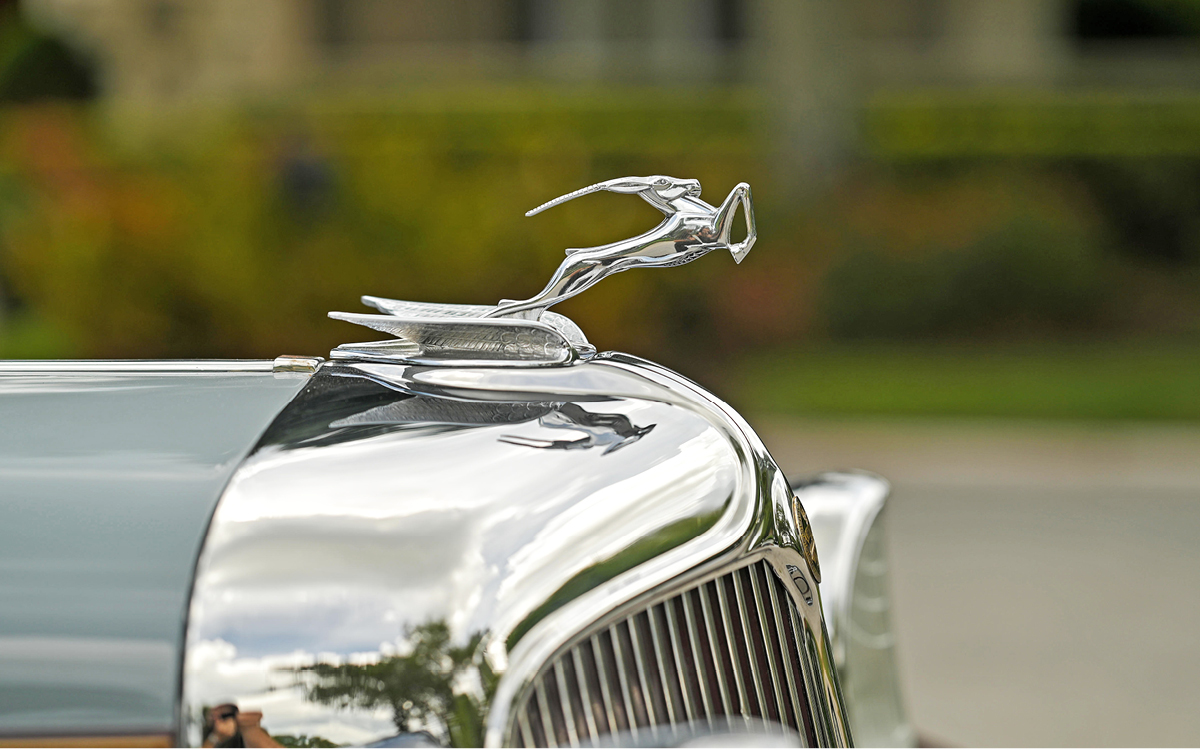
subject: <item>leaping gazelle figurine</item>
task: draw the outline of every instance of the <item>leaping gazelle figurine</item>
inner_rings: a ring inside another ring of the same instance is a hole
[[[566,258],[544,289],[532,298],[521,301],[504,300],[494,309],[484,314],[484,318],[511,317],[537,320],[545,309],[585,290],[609,275],[634,268],[669,267],[688,263],[714,250],[727,249],[739,264],[755,243],[756,231],[751,192],[748,183],[739,183],[717,208],[700,199],[701,187],[697,180],[658,176],[620,178],[597,183],[552,200],[526,213],[528,217],[578,197],[602,190],[637,195],[665,214],[666,218],[652,230],[630,239],[590,248],[568,249]],[[748,235],[740,242],[731,244],[731,234],[739,203],[743,209]]]
[[[535,366],[565,364],[594,357],[597,352],[574,321],[546,309],[587,289],[608,275],[638,267],[665,267],[681,265],[717,249],[727,249],[739,264],[755,242],[756,231],[750,186],[740,182],[717,208],[699,199],[700,182],[661,176],[610,179],[559,197],[526,213],[530,216],[580,196],[602,190],[638,195],[666,215],[663,221],[647,233],[625,240],[591,248],[567,249],[567,256],[543,291],[524,301],[503,300],[496,306],[428,303],[364,296],[361,301],[384,314],[330,312],[331,317],[392,334],[395,339],[344,344],[331,351],[331,358],[352,361],[400,362],[423,365],[482,363],[509,366]],[[748,233],[742,242],[731,243],[731,234],[740,204]]]

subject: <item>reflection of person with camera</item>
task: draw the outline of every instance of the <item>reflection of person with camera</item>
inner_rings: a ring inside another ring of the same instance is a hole
[[[225,703],[209,709],[206,716],[203,747],[230,748],[236,747],[257,748],[278,748],[282,746],[268,735],[261,725],[262,711],[240,711],[235,704]]]

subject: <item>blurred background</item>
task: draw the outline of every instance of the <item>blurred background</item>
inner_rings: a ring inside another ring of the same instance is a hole
[[[670,272],[623,273],[555,309],[574,317],[597,346],[652,357],[699,379],[754,416],[783,465],[798,472],[858,465],[895,481],[891,537],[899,645],[914,722],[933,736],[968,744],[1200,744],[1200,601],[1200,429],[1200,0],[0,0],[0,357],[273,357],[281,353],[319,354],[369,333],[325,318],[326,310],[359,310],[358,295],[487,304],[539,291],[564,250],[625,238],[653,226],[658,213],[628,196],[599,194],[526,220],[523,211],[601,178],[659,173],[700,179],[714,204],[741,179],[754,185],[760,240],[742,266],[717,254]]]

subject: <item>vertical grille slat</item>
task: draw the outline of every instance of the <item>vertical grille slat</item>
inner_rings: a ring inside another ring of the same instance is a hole
[[[579,746],[579,736],[576,724],[576,713],[573,701],[578,700],[578,690],[569,690],[567,683],[567,669],[570,662],[565,660],[550,669],[556,678],[556,688],[560,705],[561,705],[567,738],[567,744],[573,747]]]
[[[716,708],[713,702],[710,677],[711,667],[705,663],[702,654],[700,640],[700,631],[698,626],[694,603],[692,597],[696,592],[690,591],[681,596],[691,653],[690,655],[694,664],[701,701],[704,711],[704,717],[708,725],[712,726],[712,720],[716,713]]]
[[[804,666],[805,662],[801,654],[802,645],[801,631],[796,621],[796,617],[788,597],[781,584],[777,585],[781,592],[780,598],[785,602],[782,618],[787,633],[789,677],[794,675],[797,707],[803,724],[803,731],[811,748],[817,746],[817,738],[810,711],[804,709],[803,700],[804,696],[810,694],[809,679],[808,673]]]
[[[656,726],[662,722],[660,717],[663,712],[656,687],[657,683],[651,676],[653,662],[646,658],[641,618],[645,617],[643,612],[626,620],[629,630],[631,646],[638,677],[638,682],[642,694],[649,725]]]
[[[545,694],[544,682],[536,688],[538,715],[541,721],[541,730],[547,747],[553,748],[558,746],[556,740],[553,724]]]
[[[665,741],[672,729],[695,721],[715,727],[717,719],[762,720],[795,729],[812,745],[826,736],[813,719],[809,697],[818,695],[813,675],[811,644],[794,600],[768,561],[760,559],[673,594],[587,636],[541,670],[516,710],[509,740],[519,746],[577,747],[620,732],[636,741],[640,729],[652,744]]]
[[[744,716],[756,715],[749,701],[749,692],[747,688],[746,672],[743,668],[744,660],[743,649],[738,646],[744,643],[744,638],[740,637],[735,625],[736,618],[731,617],[729,586],[733,585],[730,580],[719,580],[713,583],[717,591],[724,630],[726,637],[725,645],[730,658],[736,688],[739,701],[739,713]]]
[[[747,653],[747,665],[749,669],[749,681],[753,687],[752,696],[760,713],[753,714],[765,718],[772,718],[766,697],[770,693],[764,689],[764,672],[766,668],[762,654],[761,636],[750,620],[750,610],[747,604],[744,580],[746,576],[746,568],[742,568],[732,575],[736,603],[744,645]]]
[[[752,566],[749,572],[753,594],[758,607],[754,615],[758,622],[768,663],[767,682],[773,689],[773,701],[776,708],[778,721],[783,724],[789,724],[784,696],[785,685],[783,684],[784,676],[779,656],[781,652],[778,635],[773,629],[773,617],[771,613],[769,601],[763,592],[770,583],[770,579],[765,577],[771,575],[770,571],[764,570],[763,566]]]
[[[680,694],[678,681],[672,677],[674,670],[674,662],[670,658],[669,648],[664,643],[664,633],[667,627],[663,620],[662,605],[656,605],[648,609],[648,617],[650,621],[653,647],[656,654],[659,668],[665,686],[664,693],[669,723],[673,725],[687,721],[682,712],[682,698]]]
[[[785,615],[780,605],[781,599],[777,592],[778,584],[772,575],[767,577],[766,586],[771,613],[771,621],[777,634],[780,647],[779,656],[783,663],[780,678],[786,680],[786,690],[790,698],[787,707],[789,714],[788,724],[804,734],[802,709],[799,703],[799,685],[792,660],[788,642],[789,632],[785,627],[783,619]]]
[[[715,582],[708,582],[701,587],[701,607],[709,637],[708,642],[716,674],[716,681],[722,705],[722,715],[738,715],[739,707],[734,705],[730,685],[732,681],[732,666],[727,659],[727,652],[720,645],[726,642],[724,631],[718,629],[718,619],[713,610],[719,606],[719,600],[715,601],[717,588]]]
[[[636,728],[631,721],[631,709],[629,696],[624,687],[620,668],[617,661],[612,635],[612,628],[599,633],[598,641],[600,646],[599,652],[602,684],[607,685],[613,717],[612,732],[629,731],[636,737]]]
[[[626,706],[632,731],[637,727],[646,726],[650,724],[645,704],[645,696],[642,689],[640,676],[633,651],[632,640],[628,620],[615,625],[610,629],[613,635],[614,651],[622,684],[622,691],[626,698]]]
[[[518,738],[516,744],[519,746],[536,746],[537,742],[530,727],[527,711],[518,711]]]
[[[685,721],[693,721],[697,719],[690,682],[687,677],[687,667],[684,662],[685,656],[684,650],[680,644],[683,634],[675,608],[676,601],[672,599],[665,603],[665,611],[669,634],[669,641],[672,655],[676,669],[676,676],[682,695],[682,703],[685,717]]]
[[[804,667],[806,689],[810,695],[816,694],[820,687],[816,684],[815,665],[812,659],[813,655],[808,636],[798,616],[793,612],[791,618],[797,637],[796,641],[801,662]],[[816,736],[816,745],[830,745],[828,735],[816,727],[816,723],[814,720],[814,729]]]
[[[594,737],[599,735],[594,713],[594,707],[591,695],[591,691],[583,663],[581,649],[577,648],[571,651],[571,659],[564,660],[564,664],[569,661],[573,679],[578,688],[578,694],[580,709],[579,715],[584,723],[584,727],[580,731],[581,736]]]
[[[605,662],[598,635],[593,635],[589,642],[590,650],[592,651],[596,677],[601,690],[601,694],[607,722],[608,732],[615,733],[623,729],[623,722],[619,723],[617,719],[616,704],[612,696]]]

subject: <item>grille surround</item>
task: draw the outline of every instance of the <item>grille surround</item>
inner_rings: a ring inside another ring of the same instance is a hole
[[[816,684],[818,649],[812,627],[804,618],[805,597],[792,591],[782,571],[795,568],[795,551],[775,548],[749,555],[647,597],[590,626],[547,661],[521,693],[509,718],[508,745],[530,747],[577,747],[622,740],[655,744],[684,739],[698,731],[791,732],[808,747],[832,743],[826,723],[830,718],[820,699],[830,697],[830,687]]]

